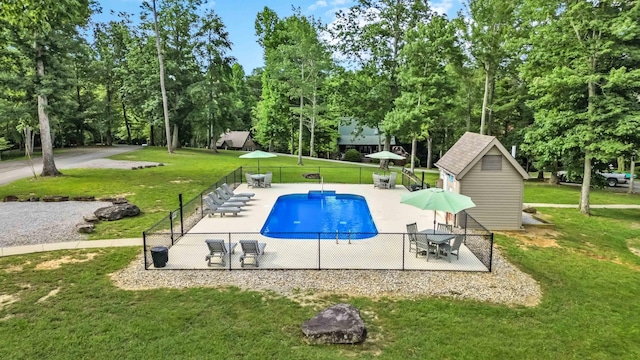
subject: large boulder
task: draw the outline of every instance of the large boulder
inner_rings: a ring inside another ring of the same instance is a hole
[[[305,335],[311,342],[319,344],[351,344],[363,342],[366,337],[367,331],[364,323],[360,316],[359,310],[351,305],[342,303],[334,305],[319,312],[312,318],[302,324],[302,330]]]
[[[121,219],[125,217],[131,217],[139,215],[140,210],[135,204],[119,204],[106,207],[100,208],[94,211],[94,215],[100,220],[112,221]]]

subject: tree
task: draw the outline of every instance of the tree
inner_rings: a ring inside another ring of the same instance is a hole
[[[498,0],[469,0],[466,4],[468,22],[464,28],[466,37],[470,47],[470,51],[475,61],[483,68],[485,75],[485,84],[480,129],[480,134],[491,134],[491,123],[493,111],[493,105],[495,82],[495,78],[500,65],[510,56],[505,45],[514,32],[515,10],[517,2]]]
[[[593,161],[603,161],[623,155],[630,156],[639,142],[640,113],[638,108],[637,87],[640,70],[632,65],[635,58],[640,54],[637,41],[640,36],[640,27],[627,25],[637,20],[640,9],[640,4],[633,1],[607,1],[589,2],[543,1],[529,0],[523,12],[532,27],[529,40],[531,49],[523,71],[530,84],[530,91],[535,98],[531,102],[536,115],[533,130],[527,133],[527,140],[537,154],[551,154],[568,164],[582,162],[583,176],[580,204],[580,213],[590,214],[589,199]]]
[[[431,131],[442,114],[453,102],[455,91],[453,84],[446,70],[446,66],[455,52],[455,30],[443,16],[433,16],[428,24],[418,24],[417,29],[408,31],[405,37],[405,45],[400,54],[403,60],[399,69],[399,77],[402,91],[400,96],[395,100],[395,109],[386,116],[385,127],[397,134],[411,140],[411,159],[416,158],[417,139],[431,138]],[[415,163],[411,160],[411,172],[414,173]]]
[[[54,39],[59,39],[65,36],[71,37],[77,33],[77,27],[85,25],[91,13],[90,5],[94,2],[87,0],[71,0],[63,2],[54,2],[38,0],[21,0],[17,1],[5,2],[0,7],[0,18],[4,19],[32,45],[34,66],[36,70],[38,115],[42,148],[43,168],[41,176],[56,176],[60,174],[55,165],[51,132],[49,120],[48,97],[51,93],[51,89],[47,87],[46,66],[54,61],[55,53]]]
[[[170,154],[173,153],[173,148],[171,140],[171,134],[169,118],[168,103],[165,84],[165,80],[164,65],[162,54],[161,40],[160,33],[158,29],[158,17],[156,7],[156,1],[152,0],[153,6],[154,30],[155,28],[156,43],[158,58],[159,69],[160,83],[162,98],[163,110],[165,125],[165,129],[167,144],[168,151]]]
[[[418,23],[428,21],[431,15],[427,1],[421,0],[359,0],[357,4],[346,10],[342,10],[337,13],[334,27],[330,29],[334,38],[338,40],[337,49],[366,71],[369,80],[377,81],[372,87],[381,90],[384,85],[386,92],[378,94],[383,97],[371,113],[366,116],[357,118],[358,122],[373,128],[382,128],[382,123],[385,117],[375,116],[380,112],[384,114],[393,111],[394,101],[400,94],[400,87],[398,79],[398,69],[400,52],[404,46],[405,32],[409,29],[415,29]],[[390,150],[391,135],[390,131],[384,131],[385,135],[384,150]],[[387,161],[381,161],[381,166],[386,166]]]

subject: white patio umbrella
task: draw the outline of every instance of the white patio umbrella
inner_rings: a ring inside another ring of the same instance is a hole
[[[258,174],[260,171],[260,165],[259,160],[262,158],[268,158],[277,157],[277,155],[259,150],[257,150],[244,154],[238,157],[241,158],[258,159]]]
[[[420,209],[430,210],[434,210],[434,231],[435,233],[436,217],[436,211],[443,211],[453,213],[455,214],[463,210],[477,206],[473,202],[470,197],[442,189],[438,188],[429,188],[413,192],[402,194],[400,202],[414,206]]]

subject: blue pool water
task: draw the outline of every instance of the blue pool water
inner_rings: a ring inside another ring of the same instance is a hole
[[[317,239],[319,232],[322,239],[335,239],[337,230],[340,239],[363,239],[373,237],[378,233],[366,201],[363,196],[348,194],[337,194],[333,191],[311,191],[307,194],[292,194],[280,196],[277,200],[261,230],[261,234],[268,237],[279,238]]]

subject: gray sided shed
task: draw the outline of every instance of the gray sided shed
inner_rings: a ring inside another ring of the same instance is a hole
[[[522,226],[522,212],[524,181],[529,178],[527,173],[495,137],[466,132],[447,152],[435,165],[439,168],[444,189],[471,197],[477,207],[466,210],[468,214],[489,230],[519,230]]]

